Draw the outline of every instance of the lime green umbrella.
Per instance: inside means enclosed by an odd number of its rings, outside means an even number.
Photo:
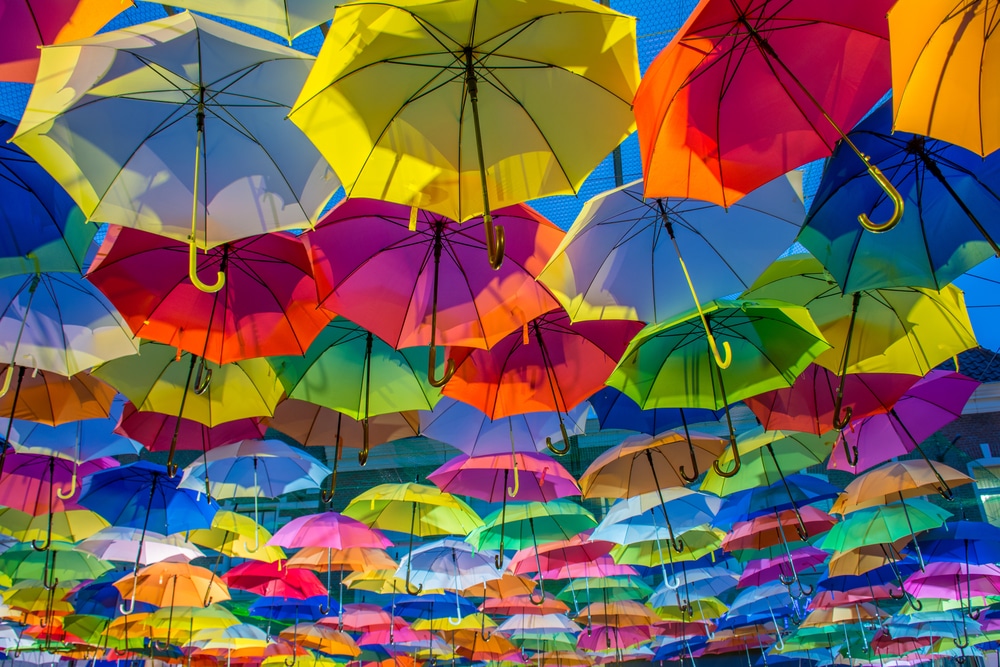
[[[0,554],[0,570],[16,581],[37,580],[51,586],[56,582],[92,580],[113,569],[112,565],[87,553],[73,550],[73,545],[68,543],[51,542],[46,550],[37,550],[30,544],[18,544]]]
[[[111,622],[111,618],[85,614],[69,614],[62,619],[62,628],[68,633],[80,638],[93,645],[102,645],[104,634]]]
[[[339,316],[331,322],[312,343],[304,356],[274,357],[271,361],[290,397],[340,412],[363,423],[363,445],[358,457],[362,465],[367,461],[369,446],[369,420],[371,416],[414,410],[431,410],[440,398],[441,390],[431,386],[427,378],[426,363],[429,348],[421,347],[396,350],[370,332]],[[323,498],[332,499],[332,492]]]
[[[567,602],[576,599],[577,594],[590,592],[590,594],[599,593],[609,601],[634,600],[644,600],[653,593],[653,589],[640,578],[633,576],[610,576],[606,577],[578,578],[570,581],[556,596],[560,601]]]
[[[835,424],[842,429],[850,420],[850,410],[840,411],[844,388],[844,375],[851,373],[895,373],[923,375],[944,361],[977,344],[961,290],[949,285],[940,292],[928,289],[904,287],[865,290],[846,295],[817,259],[808,254],[795,254],[774,262],[742,296],[748,299],[778,298],[807,308],[823,335],[832,347],[816,357],[816,363],[840,375],[840,382],[835,398]]]
[[[511,642],[523,650],[539,652],[550,651],[567,651],[576,649],[577,643],[575,635],[570,633],[530,634],[523,634],[515,633],[510,638]]]
[[[814,358],[829,347],[805,308],[774,300],[716,300],[677,318],[644,328],[631,343],[607,383],[621,390],[645,409],[674,407],[687,408],[725,409],[731,444],[735,446],[735,436],[728,410],[729,403],[767,391],[789,386]],[[713,467],[720,474],[731,477],[740,467],[739,450],[734,446],[734,468],[727,472],[720,469],[718,460]],[[725,358],[717,352],[719,347],[726,351]]]
[[[838,552],[854,549],[867,545],[892,543],[920,532],[941,526],[951,513],[923,499],[917,498],[906,502],[859,510],[848,515],[843,521],[836,523],[826,535],[820,546],[824,550]]]

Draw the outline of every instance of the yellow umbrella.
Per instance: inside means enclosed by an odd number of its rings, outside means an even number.
[[[106,520],[95,512],[82,509],[51,513],[51,534],[49,524],[49,514],[36,516],[11,508],[2,508],[0,512],[0,533],[10,535],[22,542],[37,540],[44,543],[51,536],[51,540],[59,542],[77,542],[87,539],[110,525]]]
[[[669,557],[675,562],[694,561],[720,548],[725,534],[721,529],[704,527],[692,529],[684,532],[677,536],[684,540],[685,551],[671,555],[672,551],[668,548],[664,549],[661,541],[641,542],[628,545],[617,545],[611,550],[610,554],[615,562],[621,564],[637,565],[645,567],[658,567]]]
[[[829,625],[850,624],[861,622],[877,622],[889,616],[871,604],[862,603],[849,606],[828,607],[816,609],[810,612],[800,625],[801,628],[818,627],[824,627]]]
[[[353,589],[369,591],[382,594],[408,594],[406,580],[395,576],[397,568],[385,570],[373,570],[353,573],[345,577],[342,582],[344,586]],[[443,593],[445,589],[422,589],[421,594]]]
[[[333,17],[335,8],[343,0],[179,0],[168,3],[173,6],[205,13],[250,25],[281,36],[290,44],[297,37],[316,26],[325,23]]]
[[[271,534],[249,517],[232,511],[221,510],[213,517],[211,528],[191,530],[188,534],[188,540],[193,543],[216,551],[230,557],[272,562],[285,559],[286,555],[281,547],[271,546],[261,546],[256,552],[249,549],[248,541],[253,542],[249,537],[259,531],[261,545],[271,538]]]
[[[828,573],[829,577],[842,576],[859,576],[877,568],[887,565],[900,559],[900,550],[912,539],[907,535],[906,537],[891,544],[868,545],[842,552],[835,552],[831,557],[828,563]]]
[[[434,632],[439,632],[461,630],[471,630],[480,631],[486,628],[496,627],[496,623],[486,614],[474,613],[460,618],[459,623],[453,623],[454,619],[445,617],[441,617],[428,619],[424,618],[414,620],[411,626],[413,630],[421,631],[426,630]]]
[[[717,619],[728,611],[728,606],[718,599],[713,597],[692,600],[685,606],[669,606],[656,608],[656,612],[661,620],[678,622],[683,621]]]
[[[477,0],[400,0],[393,4],[365,0],[340,6],[319,56],[289,117],[314,141],[342,179],[349,197],[372,197],[426,209],[459,221],[485,214],[491,264],[498,268],[503,258],[503,230],[493,228],[490,210],[547,195],[576,193],[586,177],[635,127],[631,105],[639,80],[634,19],[589,0],[495,1],[485,5]]]
[[[1000,127],[994,121],[1000,114],[1000,100],[991,90],[1000,75],[1000,55],[989,46],[994,32],[998,4],[996,0],[963,1],[955,0],[899,0],[888,13],[892,70],[893,103],[895,116],[894,129],[923,134],[959,145],[985,156],[1000,148]]]

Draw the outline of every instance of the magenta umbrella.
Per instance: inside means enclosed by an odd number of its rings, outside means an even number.
[[[559,305],[548,291],[535,279],[566,233],[524,204],[494,211],[494,221],[506,229],[506,262],[495,270],[480,260],[488,245],[481,217],[461,224],[434,213],[402,205],[353,197],[337,205],[313,231],[304,234],[313,262],[321,303],[366,329],[396,348],[430,345],[429,376],[435,386],[443,385],[455,368],[450,363],[443,379],[434,378],[436,345],[487,348],[541,314]]]
[[[205,451],[244,440],[262,438],[267,428],[260,418],[248,418],[223,423],[214,427],[210,427],[193,420],[182,418],[178,420],[177,416],[137,410],[131,402],[127,402],[113,432],[137,441],[144,445],[149,451],[169,451],[172,442],[176,441],[178,449]]]
[[[492,502],[506,501],[506,497],[520,501],[547,501],[570,496],[580,495],[580,488],[567,469],[548,455],[537,453],[520,452],[513,455],[506,454],[474,456],[460,455],[450,460],[426,477],[443,491],[457,495],[466,495]],[[515,475],[514,487],[509,486],[510,474],[516,467],[525,479],[522,484]]]
[[[972,610],[972,597],[1000,596],[1000,565],[992,564],[971,564],[964,562],[955,562],[939,561],[927,564],[923,571],[916,571],[903,582],[903,589],[916,599],[927,598],[958,600],[968,599],[969,607],[966,613],[975,619],[980,614]]]
[[[543,577],[560,580],[564,579],[609,577],[618,576],[638,576],[637,570],[631,565],[615,563],[611,555],[606,555],[595,558],[591,561],[570,563],[543,572]]]
[[[788,430],[814,433],[818,436],[836,428],[836,397],[840,379],[837,374],[815,364],[811,364],[795,380],[792,386],[760,394],[743,400],[767,430]],[[846,375],[844,381],[842,410],[850,409],[854,420],[887,412],[919,378],[913,375],[880,373]]]
[[[622,650],[652,640],[652,626],[632,626],[620,627],[597,625],[588,628],[586,632],[581,632],[577,641],[577,648],[585,651]]]
[[[738,587],[759,586],[774,581],[780,581],[788,586],[799,578],[797,573],[807,568],[812,568],[825,562],[829,554],[812,546],[806,545],[787,554],[773,558],[767,558],[751,561],[747,563],[737,585]]]
[[[980,383],[968,377],[952,371],[934,370],[918,381],[904,394],[888,412],[851,422],[841,435],[843,447],[834,447],[827,468],[849,471],[856,474],[896,457],[917,450],[933,469],[933,463],[928,458],[919,444],[943,427],[958,418],[968,400]],[[937,475],[945,490],[949,486]]]

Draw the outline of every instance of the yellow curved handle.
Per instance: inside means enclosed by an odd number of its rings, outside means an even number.
[[[518,468],[516,456],[512,456],[514,464],[513,466],[514,474],[514,484],[512,488],[508,487],[507,490],[508,496],[515,499],[519,492],[519,468]]]
[[[429,346],[428,355],[428,383],[435,388],[443,387],[449,381],[456,371],[455,360],[449,357],[446,361],[445,368],[445,372],[442,378],[438,379],[435,376],[437,354],[436,345],[433,344]]]
[[[494,225],[491,213],[488,212],[483,215],[489,258],[490,266],[495,270],[499,269],[503,262],[505,254],[505,232],[503,227]]]
[[[13,370],[14,366],[12,364],[7,367],[4,376],[2,386],[0,386],[0,398],[4,397],[8,393],[11,386]]]
[[[562,442],[563,446],[561,449],[554,446],[551,437],[546,437],[546,444],[548,449],[558,456],[562,456],[566,454],[570,451],[569,435],[560,415],[560,427],[563,439]]]
[[[716,363],[720,369],[726,369],[732,364],[732,355],[730,343],[727,341],[723,341],[722,348],[723,346],[724,356],[721,356],[714,336],[707,328],[706,330],[709,344]]]
[[[890,218],[885,223],[875,223],[864,213],[858,215],[859,222],[865,230],[875,233],[883,233],[892,229],[900,222],[904,211],[904,201],[899,192],[880,170],[877,166],[868,163],[868,172],[883,190],[893,203],[894,209]]]
[[[217,282],[213,285],[209,285],[201,281],[197,274],[197,248],[193,239],[189,241],[189,277],[192,283],[201,291],[207,293],[214,293],[219,291],[224,287],[226,280],[224,273],[220,271],[217,274]]]
[[[56,489],[56,494],[59,499],[66,500],[72,497],[76,493],[77,485],[77,473],[75,469],[71,481],[71,486],[69,491],[65,494],[61,488]]]

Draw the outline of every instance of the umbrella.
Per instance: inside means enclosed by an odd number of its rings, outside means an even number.
[[[842,551],[868,545],[894,543],[905,537],[914,538],[916,533],[942,525],[950,513],[920,498],[916,498],[907,503],[903,502],[878,506],[853,512],[842,521],[835,524],[822,540],[821,548],[830,551]]]
[[[996,63],[989,48],[992,35],[993,7],[989,1],[961,4],[946,0],[929,3],[898,2],[888,14],[892,56],[892,86],[894,93],[894,125],[900,130],[920,133],[961,145],[986,157],[1000,146],[996,133],[983,119],[991,117],[994,101],[982,93],[984,82],[991,80]]]
[[[96,231],[96,226],[86,225],[84,215],[71,199],[44,169],[14,144],[8,143],[15,131],[16,123],[0,118],[0,195],[5,203],[0,216],[0,276],[7,276],[40,272],[80,272],[86,255]],[[24,220],[32,220],[33,224],[25,225]],[[32,55],[37,56],[37,50],[31,49]]]
[[[260,418],[249,418],[224,422],[214,427],[210,427],[191,419],[181,418],[177,436],[177,448],[202,451],[247,439],[262,438],[270,423],[265,424]],[[126,401],[115,429],[115,433],[140,442],[150,451],[164,451],[169,450],[173,437],[173,432],[177,425],[177,417],[149,411],[140,411],[130,402]],[[278,406],[282,405],[287,401],[282,401]]]
[[[748,288],[769,263],[786,249],[796,235],[804,217],[801,195],[801,174],[794,172],[758,189],[752,196],[728,209],[698,200],[643,198],[641,180],[599,195],[588,201],[538,279],[551,290],[574,321],[597,319],[634,319],[650,323],[667,321],[691,309],[691,300],[679,286],[686,284],[695,304],[741,292]]]
[[[786,529],[790,529],[798,523],[798,518],[793,511],[787,510],[783,512],[775,512],[773,516],[764,515],[748,521],[734,524],[721,545],[725,551],[734,551],[746,549],[762,549],[782,543]],[[809,535],[818,535],[826,532],[836,523],[836,519],[820,509],[810,506],[806,506],[799,510],[805,532]]]
[[[276,561],[272,563],[250,560],[234,567],[220,577],[221,581],[230,588],[268,597],[278,597],[302,600],[327,594],[327,590],[313,572],[303,569],[288,569],[283,567],[283,561]]]
[[[352,657],[357,657],[361,651],[348,634],[314,623],[297,623],[292,626],[281,631],[279,636],[287,641],[291,641],[293,646],[300,646],[304,648],[319,651],[325,654]]]
[[[264,0],[249,4],[240,0],[180,0],[169,6],[183,8],[210,14],[256,27],[278,35],[291,44],[293,40],[309,30],[319,25],[325,34],[325,24],[333,15],[335,6],[340,3],[330,3],[325,0],[292,0],[292,2],[273,0]]]
[[[227,277],[222,290],[205,294],[188,281],[188,244],[134,229],[115,227],[108,232],[86,275],[123,314],[136,336],[170,345],[220,364],[251,358],[294,353],[302,355],[334,314],[319,308],[310,262],[302,241],[289,233],[276,233],[253,236],[210,249],[198,262],[199,273],[217,272]]]
[[[162,561],[185,562],[205,555],[201,550],[182,535],[176,534],[167,536],[147,530],[145,536],[141,537],[141,530],[137,528],[110,526],[100,530],[77,544],[75,548],[80,551],[91,554],[100,559],[123,562],[132,562],[135,558],[136,549],[139,549],[139,564],[143,566]]]
[[[622,392],[612,387],[606,387],[588,399],[602,429],[616,429],[637,431],[651,436],[680,426],[686,430],[688,425],[703,422],[716,422],[722,415],[717,411],[701,409],[666,408],[641,409],[637,403]]]
[[[906,212],[892,234],[870,235],[853,225],[845,225],[836,211],[846,204],[876,215],[891,207],[879,187],[870,187],[870,181],[857,168],[857,161],[843,149],[837,151],[827,167],[799,240],[822,262],[847,292],[890,286],[907,286],[940,289],[968,270],[1000,252],[1000,231],[992,221],[1000,207],[998,191],[1000,159],[994,156],[983,158],[964,148],[917,134],[902,132],[892,124],[891,101],[887,100],[850,134],[857,146],[877,160],[904,199]]]
[[[633,19],[586,0],[558,0],[528,9],[520,2],[502,2],[484,14],[474,0],[452,0],[441,7],[413,1],[389,5],[361,2],[338,11],[318,60],[289,116],[319,145],[344,180],[348,198],[371,197],[427,209],[459,221],[483,214],[491,266],[500,267],[504,254],[504,233],[495,230],[491,210],[549,194],[575,193],[591,170],[628,135],[633,123],[631,104],[639,79]],[[377,25],[364,49],[349,48],[358,32]]]
[[[343,511],[345,515],[358,520],[372,528],[406,533],[410,536],[407,553],[413,553],[413,536],[452,535],[466,535],[483,525],[482,521],[468,505],[454,496],[440,491],[436,488],[414,483],[378,485],[354,498]],[[406,590],[410,590],[409,578],[406,578]]]
[[[614,320],[573,323],[563,309],[556,309],[526,323],[524,330],[509,335],[488,350],[473,350],[443,390],[446,395],[477,407],[492,419],[526,412],[555,411],[561,416],[584,401],[602,387],[631,340],[642,327],[641,323]],[[569,436],[562,425],[563,446],[548,445],[550,450],[561,455],[569,452]]]
[[[986,564],[1000,561],[1000,529],[986,522],[964,521],[948,522],[940,527],[927,532],[923,537],[922,552],[928,560],[957,562],[966,561],[975,564]]]
[[[488,552],[476,552],[468,543],[452,538],[448,538],[421,546],[401,558],[395,576],[401,578],[408,575],[410,579],[419,589],[434,590],[440,589],[460,592],[466,589],[480,586],[487,581],[498,579],[501,575],[500,568],[495,565],[493,555]],[[456,606],[455,625],[462,616],[460,608]]]
[[[123,597],[127,597],[134,601],[145,602],[160,607],[187,606],[206,606],[206,601],[217,602],[230,599],[229,592],[226,586],[215,579],[207,569],[184,563],[155,563],[141,569],[137,576],[129,575],[114,583]]]
[[[21,453],[53,456],[80,463],[109,456],[137,455],[144,449],[138,441],[112,433],[116,422],[112,419],[85,419],[53,426],[31,421],[13,420],[8,442],[13,446],[14,450]],[[0,418],[0,431],[6,428],[7,420]]]
[[[488,348],[529,321],[558,306],[556,300],[534,279],[564,235],[556,226],[523,204],[495,211],[493,219],[505,229],[508,265],[494,272],[480,261],[489,245],[484,226],[468,222],[461,224],[435,213],[381,201],[350,198],[338,205],[307,238],[315,269],[323,305],[366,328],[396,348],[429,344],[429,371],[437,366],[436,345]],[[436,386],[443,386],[455,369],[451,363],[441,379],[429,374],[428,379]],[[383,275],[394,274],[393,289],[387,289]]]
[[[235,558],[272,562],[285,559],[286,555],[280,547],[272,546],[260,547],[261,541],[265,542],[271,538],[271,534],[254,519],[234,511],[220,510],[213,517],[210,528],[186,531],[185,535],[191,542],[219,552],[211,571],[216,572],[223,555]],[[255,534],[255,545],[251,548],[248,542],[250,534]]]
[[[177,488],[196,490],[204,486],[209,497],[225,498],[254,497],[254,523],[259,522],[258,505],[259,497],[275,498],[295,491],[319,489],[322,480],[331,473],[330,469],[302,450],[288,445],[279,440],[244,440],[206,452],[202,460],[186,467]],[[254,531],[255,539],[253,549],[247,548],[252,554],[260,547],[259,530],[255,527]]]
[[[730,445],[735,453],[733,470],[724,471],[714,462],[713,469],[728,476],[736,474],[741,466],[728,408],[730,402],[768,390],[790,385],[801,371],[828,346],[804,308],[770,300],[745,301],[733,300],[716,300],[672,321],[646,327],[630,344],[607,384],[622,390],[644,408],[661,407],[695,407],[711,409],[725,408],[730,434]],[[705,334],[713,327],[717,339],[731,344],[733,362],[724,369],[715,362]],[[702,318],[709,324],[702,327]]]
[[[976,344],[961,292],[950,285],[939,291],[920,288],[891,287],[843,293],[820,263],[808,254],[798,254],[777,260],[744,296],[748,298],[782,298],[807,307],[820,330],[832,347],[815,358],[818,364],[837,373],[840,381],[834,398],[834,426],[842,429],[851,421],[852,414],[842,408],[846,378],[849,373],[903,373],[922,376],[947,359]]]
[[[13,453],[7,457],[11,467],[0,481],[0,505],[8,509],[15,509],[37,516],[49,513],[78,509],[79,489],[74,489],[75,493],[66,493],[71,487],[74,475],[83,478],[95,472],[104,470],[118,465],[114,459],[103,458],[91,460],[78,466],[72,461],[58,457],[30,454]]]
[[[801,505],[805,505],[836,498],[842,489],[815,476],[799,473],[793,473],[785,476],[788,485],[788,489],[780,479],[769,486],[758,486],[728,495],[716,516],[715,523],[719,525],[728,525],[736,521],[744,520]]]
[[[209,427],[230,421],[271,415],[284,392],[283,387],[268,362],[262,359],[250,359],[219,366],[186,352],[156,342],[143,342],[140,347],[140,354],[106,363],[93,373],[126,395],[138,410],[177,415],[167,459],[168,469],[174,474],[177,468],[173,461],[184,416]],[[241,401],[223,400],[230,395],[240,395]],[[202,438],[202,445],[207,448],[208,441]]]
[[[38,84],[32,89],[31,110],[22,118],[14,141],[50,171],[75,199],[88,218],[138,228],[189,243],[189,278],[200,289],[216,291],[222,288],[226,276],[220,273],[214,286],[198,280],[197,247],[205,249],[259,233],[309,226],[338,186],[337,178],[307,138],[293,125],[283,121],[313,62],[311,57],[187,12],[43,51]]]
[[[126,3],[115,0],[71,0],[50,5],[28,2],[13,4],[6,9],[3,34],[4,47],[0,55],[0,80],[21,82],[30,84],[35,82],[38,68],[40,46],[64,43],[92,36],[117,15],[132,6],[131,2]]]
[[[304,356],[272,357],[271,362],[291,398],[302,400],[344,413],[366,425],[370,416],[408,410],[431,409],[440,395],[440,390],[430,385],[425,375],[415,370],[425,350],[413,347],[399,352],[370,332],[342,318],[336,318],[323,330]],[[366,463],[370,444],[370,432],[364,427],[363,444],[358,460]],[[324,495],[324,500],[332,500],[332,492]]]
[[[895,406],[886,413],[865,418],[853,423],[841,435],[845,447],[835,450],[828,465],[830,469],[846,469],[856,473],[895,457],[907,454],[915,449],[932,470],[936,468],[919,444],[960,416],[967,401],[978,386],[978,382],[955,372],[934,370],[911,387]],[[941,479],[940,493],[947,498],[951,495],[947,484]],[[877,443],[875,448],[866,443]],[[849,453],[853,454],[853,463]]]
[[[764,183],[796,167],[829,154],[838,138],[853,149],[872,177],[898,205],[889,222],[877,224],[859,216],[864,226],[877,230],[892,228],[903,211],[902,201],[889,182],[845,134],[879,100],[889,86],[888,30],[883,17],[892,2],[852,3],[822,10],[806,1],[793,3],[702,0],[680,31],[649,67],[635,100],[646,196],[681,196],[702,199],[728,206]]]

